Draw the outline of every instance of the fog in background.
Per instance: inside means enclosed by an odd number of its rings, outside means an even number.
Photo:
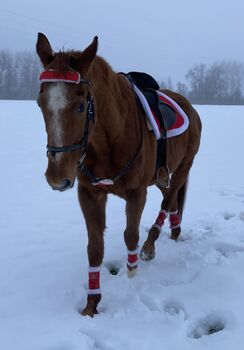
[[[159,81],[167,81],[176,87],[178,81],[184,82],[187,72],[196,65],[205,64],[208,68],[216,62],[231,61],[244,63],[244,23],[243,19],[244,11],[244,0],[206,0],[202,1],[190,0],[160,0],[125,0],[121,1],[109,0],[94,0],[84,1],[80,0],[26,1],[9,0],[0,4],[0,49],[13,51],[34,51],[38,31],[45,33],[52,45],[54,50],[65,49],[72,49],[83,50],[92,40],[96,34],[99,38],[99,49],[98,54],[104,57],[116,71],[122,71],[126,72],[131,70],[144,71],[152,75]]]

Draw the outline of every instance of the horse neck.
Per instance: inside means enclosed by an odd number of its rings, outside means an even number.
[[[128,127],[133,127],[138,121],[136,117],[137,113],[137,107],[134,93],[130,85],[124,76],[115,73],[106,61],[99,57],[96,58],[92,68],[90,77],[92,84],[93,92],[96,103],[98,122],[103,130],[107,132],[119,142],[120,136]]]

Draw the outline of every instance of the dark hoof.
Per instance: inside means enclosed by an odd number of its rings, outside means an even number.
[[[172,229],[171,233],[171,237],[169,237],[173,240],[177,241],[181,232],[181,230],[179,226],[178,228],[174,229]]]
[[[153,259],[155,256],[155,248],[153,243],[150,243],[146,241],[143,246],[141,250],[140,255],[141,260],[145,261],[149,261]]]
[[[98,312],[96,308],[94,311],[94,309],[88,306],[87,305],[81,313],[82,316],[89,316],[93,318],[94,316],[94,315],[98,314]]]
[[[97,306],[101,299],[101,294],[96,294],[94,295],[88,295],[87,298],[87,304],[86,306],[81,313],[81,315],[86,316],[94,317],[94,315],[98,314],[97,307]]]

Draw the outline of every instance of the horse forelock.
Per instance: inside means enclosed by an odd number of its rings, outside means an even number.
[[[56,53],[55,54],[54,59],[50,67],[59,73],[66,73],[72,68],[73,68],[71,64],[71,58],[77,58],[80,56],[80,52],[78,55],[78,52],[74,51],[70,51],[64,52],[65,51],[60,51]]]

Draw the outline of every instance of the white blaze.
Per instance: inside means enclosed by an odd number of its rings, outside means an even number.
[[[50,86],[48,93],[48,106],[49,110],[53,113],[50,119],[50,130],[54,144],[51,146],[55,146],[59,147],[64,146],[63,143],[63,135],[61,119],[61,110],[65,108],[67,104],[66,92],[66,88],[65,84],[60,82],[52,86]]]

